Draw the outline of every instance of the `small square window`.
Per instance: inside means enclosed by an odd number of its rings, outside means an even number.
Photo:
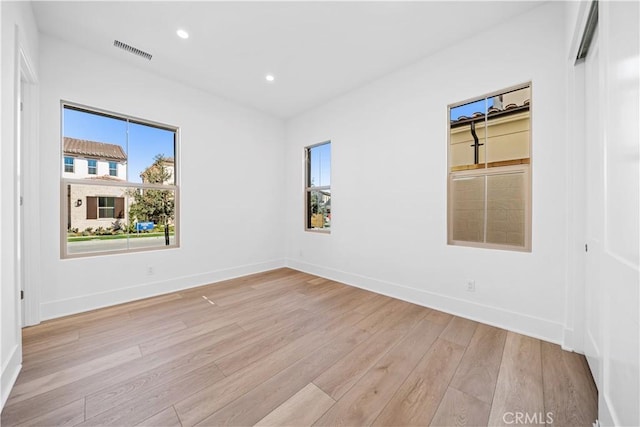
[[[112,176],[117,177],[118,175],[118,166],[117,162],[109,162],[109,175]]]
[[[91,159],[89,159],[88,162],[88,174],[92,175],[96,175],[97,173],[97,160]]]

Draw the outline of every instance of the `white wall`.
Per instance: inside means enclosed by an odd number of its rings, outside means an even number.
[[[0,278],[1,323],[0,356],[1,371],[0,385],[0,407],[3,406],[20,369],[22,356],[21,347],[21,315],[19,303],[19,288],[16,264],[16,247],[17,243],[16,222],[17,197],[16,192],[16,139],[18,135],[16,112],[19,76],[16,61],[17,57],[16,46],[19,45],[31,64],[33,71],[37,71],[38,34],[30,3],[4,2],[0,3],[1,17],[1,84],[0,88],[1,98],[1,124],[0,169]]]
[[[101,56],[43,35],[41,39],[41,142],[41,206],[60,206],[60,162],[45,159],[60,159],[60,99],[180,127],[180,237],[180,249],[64,260],[60,259],[60,216],[56,210],[41,217],[41,243],[42,269],[48,280],[42,288],[41,316],[45,319],[264,270],[282,266],[284,249],[282,204],[284,128],[280,120],[236,105],[187,86],[159,77],[125,63]],[[155,275],[147,275],[148,267],[153,267]]]
[[[546,4],[462,43],[447,48],[432,56],[287,122],[286,176],[286,253],[288,265],[376,291],[555,342],[562,342],[565,302],[567,247],[566,241],[567,211],[564,201],[568,193],[565,171],[567,162],[565,93],[566,85],[564,8],[562,4]],[[531,253],[511,252],[447,246],[446,225],[447,205],[447,105],[530,80],[532,84],[532,141],[533,249]],[[303,146],[332,140],[332,230],[330,235],[304,232],[303,175]],[[476,280],[476,293],[466,292],[466,280]]]

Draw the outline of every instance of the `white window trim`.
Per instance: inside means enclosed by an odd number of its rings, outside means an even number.
[[[523,252],[532,252],[532,246],[532,167],[533,163],[532,154],[533,132],[533,83],[531,81],[509,87],[449,105],[447,109],[447,226],[447,245]],[[478,169],[451,171],[451,127],[450,110],[456,107],[516,90],[525,88],[530,87],[531,95],[529,114],[529,164],[492,167],[487,167]],[[508,174],[509,173],[525,172],[525,192],[524,196],[525,202],[524,246],[455,240],[453,239],[452,182],[455,177],[475,177]],[[486,199],[485,201],[485,212],[486,210]]]
[[[305,231],[310,232],[324,234],[331,234],[331,228],[324,229],[309,227],[309,205],[308,198],[310,198],[312,191],[316,191],[331,190],[331,185],[327,186],[311,186],[309,180],[310,173],[309,168],[309,155],[312,149],[323,145],[332,144],[331,139],[323,142],[304,147],[304,188],[305,188],[303,201],[304,203],[304,223]]]
[[[165,129],[175,133],[173,183],[172,185],[166,184],[136,183],[125,181],[111,181],[105,182],[97,180],[76,179],[64,177],[64,160],[60,175],[60,249],[61,259],[83,258],[128,253],[146,252],[180,248],[180,169],[179,165],[180,155],[180,128],[178,127],[105,110],[68,101],[60,100],[60,127],[61,131],[60,138],[61,155],[64,159],[64,110],[65,106],[78,109],[84,110],[90,113],[102,114],[106,116],[128,120],[136,123]],[[115,186],[122,187],[143,189],[158,189],[174,191],[175,215],[174,224],[174,243],[166,246],[158,247],[132,248],[118,250],[100,251],[69,254],[67,250],[67,224],[68,220],[67,201],[67,185],[85,185],[111,187]],[[101,220],[111,220],[106,217]]]

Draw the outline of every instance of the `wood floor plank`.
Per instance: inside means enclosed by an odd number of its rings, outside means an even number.
[[[480,324],[476,329],[455,375],[451,382],[451,386],[489,404],[492,402],[501,362],[507,333],[505,330],[486,325]]]
[[[433,427],[471,427],[487,425],[490,411],[490,405],[476,398],[449,386],[430,424]]]
[[[309,313],[306,309],[293,307],[291,308],[287,307],[283,307],[283,309],[256,317],[245,317],[238,319],[235,323],[247,331],[266,328],[267,329],[278,327],[283,324],[288,324],[291,320],[296,318],[300,313],[304,312]]]
[[[432,310],[430,314],[429,312],[428,318],[431,322],[446,325],[444,326],[448,325],[451,320],[452,320],[453,316],[447,313],[440,311],[436,310]]]
[[[227,376],[251,364],[260,360],[271,353],[320,327],[322,323],[326,323],[326,317],[318,316],[313,316],[306,312],[291,320],[293,324],[279,329],[277,333],[266,336],[262,339],[255,342],[249,347],[245,347],[216,360],[217,365],[222,371]]]
[[[91,375],[74,382],[49,391],[43,391],[31,398],[17,402],[8,401],[2,413],[2,423],[9,425],[16,424],[23,421],[26,415],[30,418],[44,414],[81,397],[88,396],[108,387],[114,386],[120,383],[131,381],[131,379],[183,357],[189,357],[202,351],[207,352],[215,348],[230,346],[233,350],[231,343],[247,344],[243,341],[244,335],[233,335],[237,334],[246,334],[242,329],[234,325],[214,331],[209,335],[202,337],[198,337],[121,365],[102,371],[95,372]]]
[[[406,310],[410,309],[414,305],[403,301],[391,299],[374,312],[365,317],[362,321],[358,323],[358,327],[362,328],[373,334],[382,329],[384,329],[396,324],[396,321],[402,317]],[[423,308],[425,315],[427,315],[431,310]]]
[[[148,418],[140,423],[135,426],[137,427],[182,427],[181,423],[173,406],[170,406],[162,411]]]
[[[287,293],[272,297],[258,296],[233,306],[222,307],[216,306],[210,306],[217,309],[203,312],[186,313],[179,318],[189,327],[212,320],[218,317],[234,316],[237,318],[256,318],[283,309],[288,309],[293,307],[300,308],[306,301],[302,295],[295,293]]]
[[[178,381],[172,382],[171,386],[160,385],[145,391],[133,399],[111,408],[94,416],[77,425],[79,426],[126,426],[140,423],[162,410],[169,404],[198,391],[212,383],[216,383],[224,378],[224,374],[218,369],[214,362],[206,366],[182,376]]]
[[[365,303],[355,308],[354,311],[367,316],[375,312],[390,301],[393,299],[383,295],[378,294],[374,294],[372,298]]]
[[[196,424],[283,370],[293,365],[310,353],[318,352],[319,349],[335,340],[345,339],[355,347],[369,336],[369,333],[360,328],[353,326],[362,316],[355,313],[348,313],[331,320],[324,329],[307,335],[270,354],[262,360],[238,371],[216,384],[176,403],[175,407],[184,426],[191,426]]]
[[[393,425],[428,425],[437,410],[464,352],[464,346],[438,338],[411,372],[374,422],[378,426]]]
[[[256,426],[264,427],[279,426],[297,426],[299,427],[310,426],[336,402],[325,393],[312,383],[309,384],[262,419],[256,423]]]
[[[205,338],[210,346],[202,350],[193,352],[172,360],[113,385],[86,396],[86,416],[90,418],[111,408],[136,399],[139,394],[144,393],[153,388],[165,385],[170,386],[173,382],[178,381],[184,376],[194,371],[214,363],[217,358],[230,352],[246,343],[247,334],[234,324],[216,331]]]
[[[31,341],[28,343],[23,343],[23,351],[25,358],[43,351],[47,351],[57,347],[65,346],[65,350],[68,345],[78,340],[80,334],[76,331],[70,331],[68,332],[47,337],[43,337],[36,341]]]
[[[597,419],[597,394],[594,393],[587,374],[580,372],[584,366],[579,359],[582,356],[564,351],[556,344],[541,342],[543,375],[545,415],[549,414],[550,425],[558,426],[591,425]]]
[[[432,323],[425,318],[412,330],[373,367],[313,425],[340,426],[370,425],[377,417],[411,371],[416,365],[444,328],[444,325]]]
[[[460,317],[454,316],[443,331],[440,337],[449,341],[466,347],[469,343],[479,323],[466,319]]]
[[[10,398],[10,403],[16,403],[42,393],[74,382],[78,380],[91,375],[96,372],[106,370],[113,367],[121,365],[138,358],[142,356],[137,346],[135,346],[101,357],[86,362],[81,364],[45,375],[28,382],[17,384],[12,391]]]
[[[508,331],[499,374],[489,419],[489,424],[493,426],[503,426],[512,424],[514,420],[504,415],[508,412],[513,413],[517,412],[529,415],[531,421],[535,414],[544,414],[544,409],[540,341],[536,339]],[[521,425],[538,425],[539,418],[535,423]]]
[[[312,381],[327,394],[336,400],[343,396],[361,377],[385,355],[387,351],[395,346],[400,339],[418,323],[424,318],[427,312],[417,307],[410,307],[407,311],[403,312],[400,318],[390,318],[388,327],[377,332],[336,363]]]
[[[186,325],[181,322],[170,323],[141,330],[133,330],[119,336],[98,334],[92,337],[78,340],[63,347],[56,347],[46,352],[40,352],[33,355],[25,355],[23,361],[26,366],[21,374],[21,381],[28,381],[41,376],[41,372],[60,370],[71,367],[103,355],[109,354],[116,350],[124,349],[142,343],[156,339],[160,339],[166,335],[182,332],[186,329]]]
[[[84,411],[85,399],[82,398],[48,413],[31,419],[18,425],[18,427],[22,427],[63,426],[74,426],[84,421]]]
[[[319,351],[311,353],[250,390],[197,424],[201,426],[232,425],[240,426],[253,425],[291,397],[322,372],[350,351],[353,347],[366,338],[366,332],[358,329],[353,329],[332,340]]]

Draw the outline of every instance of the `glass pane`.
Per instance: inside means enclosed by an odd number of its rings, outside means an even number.
[[[113,185],[95,185],[88,184],[71,184],[67,186],[66,210],[67,222],[67,254],[75,254],[166,246],[165,227],[168,231],[168,240],[170,245],[175,244],[175,190],[143,190]]]
[[[70,157],[65,157],[64,160],[64,172],[69,173],[73,173],[74,171],[74,159]]]
[[[76,167],[72,170],[65,170],[64,178],[80,179],[85,178],[89,175],[98,175],[91,178],[110,179],[116,178],[126,180],[126,164],[127,160],[126,151],[127,124],[125,120],[79,110],[66,106],[63,111],[63,154],[76,157]],[[112,177],[110,173],[109,160],[121,165],[119,169],[120,174]],[[102,160],[97,161],[87,157],[98,157]]]
[[[452,179],[451,192],[452,238],[457,241],[480,242],[484,242],[484,214],[485,208],[484,203],[485,181],[485,177],[461,177]]]
[[[530,87],[505,93],[494,97],[493,107],[489,111],[487,122],[487,161],[490,166],[501,166],[511,164],[528,163],[530,138]]]
[[[330,229],[331,225],[331,194],[330,190],[320,190],[322,191],[313,190],[308,192],[307,191],[308,213],[309,216],[308,221],[308,229]]]
[[[175,185],[175,132],[137,123],[130,123],[129,130],[128,155],[129,181],[171,185]]]
[[[331,174],[331,144],[327,143],[313,147],[309,149],[310,162],[309,180],[310,178],[309,186],[330,186]]]
[[[450,167],[453,171],[458,170],[473,169],[484,167],[485,157],[485,118],[488,108],[492,107],[493,103],[493,99],[487,99],[483,99],[459,106],[450,109]]]
[[[525,202],[526,194],[524,173],[513,173],[501,175],[487,175],[487,243],[493,243],[513,245],[523,247],[525,243]]]

